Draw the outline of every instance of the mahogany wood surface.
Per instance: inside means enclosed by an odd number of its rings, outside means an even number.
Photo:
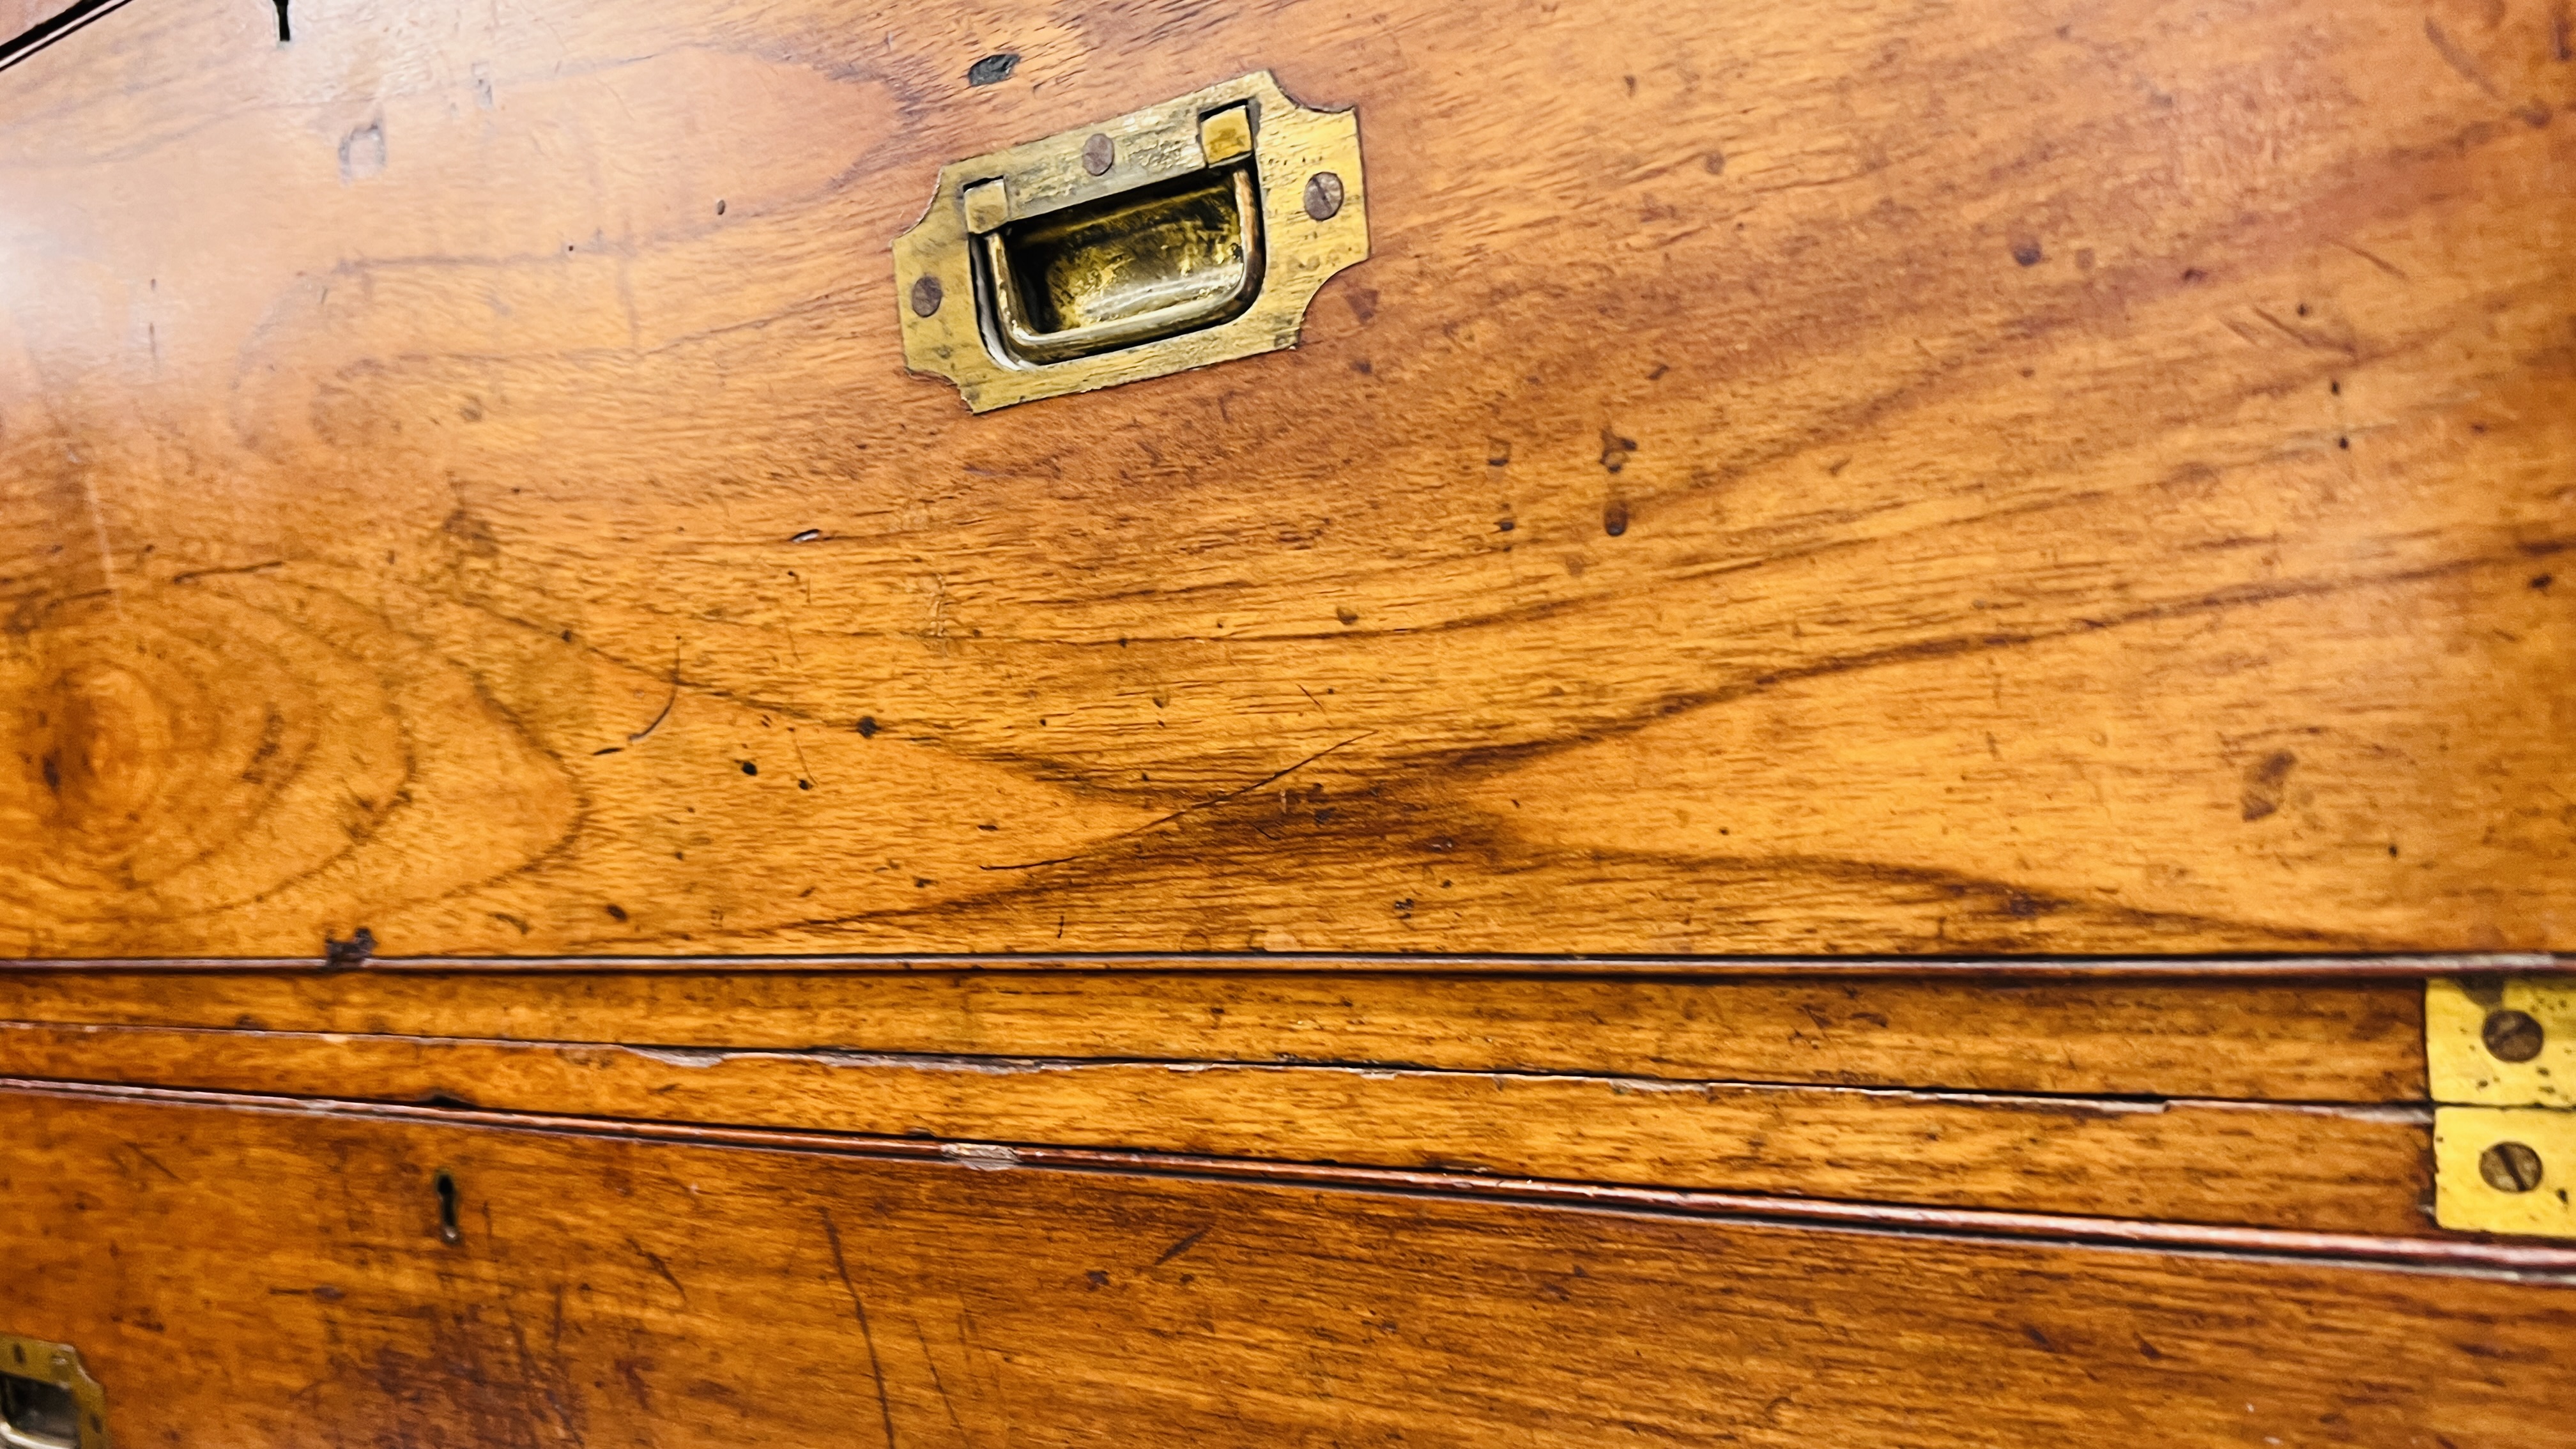
[[[0,1022],[179,1027],[705,1048],[1168,1062],[1289,1063],[2029,1093],[2333,1103],[2424,1103],[2423,989],[2419,982],[2013,982],[1942,979],[1681,979],[1633,976],[1453,975],[1229,970],[905,972],[727,972],[717,962],[701,973],[170,972],[0,971]]]
[[[2576,1445],[2576,1256],[2434,1230],[2419,984],[2384,972],[2545,967],[2576,938],[2570,541],[2576,538],[2576,48],[2566,0],[2137,0],[2119,5],[1137,0],[513,0],[427,8],[357,0],[199,5],[136,0],[0,73],[0,1074],[1,1328],[79,1345],[131,1446],[942,1445]],[[888,253],[944,164],[1266,67],[1304,102],[1358,109],[1374,251],[1320,294],[1297,351],[978,417],[902,366]]]
[[[0,1090],[39,1092],[50,1097],[264,1111],[458,1127],[486,1127],[653,1144],[741,1147],[913,1162],[941,1162],[992,1169],[1014,1166],[1370,1191],[1430,1193],[1489,1201],[1799,1224],[2037,1239],[2053,1243],[2231,1252],[2355,1262],[2388,1262],[2522,1276],[2576,1274],[2576,1246],[2478,1234],[2413,1237],[1835,1200],[1763,1194],[1535,1179],[1437,1169],[1407,1169],[1090,1148],[870,1136],[841,1132],[588,1117],[431,1104],[403,1104],[0,1077]]]
[[[0,1168],[17,1220],[42,1225],[12,1244],[12,1327],[77,1343],[108,1391],[119,1443],[435,1448],[521,1444],[1198,1445],[1719,1443],[1876,1445],[2576,1444],[2576,1399],[2556,1361],[2576,1322],[2567,1283],[2214,1253],[2158,1253],[1521,1206],[1428,1193],[1358,1192],[676,1145],[309,1113],[102,1101],[13,1090]],[[442,1239],[438,1172],[454,1183],[453,1242]]]
[[[2392,1235],[2430,1234],[2430,1110],[1944,1093],[1642,1079],[1590,1073],[1508,1074],[1362,1067],[1101,1062],[501,1043],[398,1037],[101,1027],[0,1026],[0,1075],[324,1098],[442,1103],[583,1116],[813,1129],[880,1136],[1109,1148],[1954,1207]]]
[[[1147,1150],[1277,1163],[1323,1162],[1839,1200],[2396,1235],[2431,1233],[2420,983],[2388,982],[1816,980],[1210,971],[745,972],[116,972],[56,969],[0,975],[0,1074],[36,1078],[980,1142]]]
[[[74,0],[0,0],[0,42],[9,41],[72,8]]]
[[[6,72],[0,116],[0,950],[16,956],[307,955],[366,926],[391,954],[1221,950],[1900,953],[2565,948],[2576,935],[2565,765],[2576,722],[2565,563],[2576,430],[2575,68],[2560,0],[2149,0],[2109,7],[1270,0],[1250,5],[631,0],[414,10],[373,0],[299,0],[292,44],[248,1],[128,5]],[[945,384],[902,372],[887,241],[917,216],[939,165],[1266,67],[1305,102],[1359,109],[1374,254],[1318,298],[1300,350],[972,418]],[[971,63],[1007,52],[1009,78],[970,85]]]

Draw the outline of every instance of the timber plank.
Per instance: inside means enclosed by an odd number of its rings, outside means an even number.
[[[277,45],[266,6],[129,6],[8,73],[0,126],[0,449],[0,952],[36,957],[308,954],[365,926],[394,954],[1271,950],[1911,953],[2566,948],[2576,936],[2576,866],[2559,796],[2576,704],[2565,479],[2576,452],[2576,197],[2565,188],[2576,85],[2555,0],[2425,10],[2393,0],[2157,0],[2074,16],[2057,7],[1358,4],[889,7],[663,0],[484,10],[430,27],[348,0]],[[1267,66],[1302,100],[1360,109],[1375,253],[1320,296],[1300,350],[974,419],[943,384],[902,374],[885,241],[914,219],[939,164]],[[969,86],[968,65],[999,49],[1021,56],[1009,81]]]
[[[1612,1077],[1179,1062],[1160,1064],[568,1045],[190,1029],[0,1025],[0,1076],[432,1104],[540,1113],[1355,1165],[1920,1205],[2403,1236],[2432,1233],[2429,1109],[1929,1093]]]
[[[710,961],[701,972],[0,971],[0,1022],[159,1026],[685,1047],[1160,1061],[1293,1062],[2006,1092],[2353,1103],[2427,1101],[2418,982],[2017,982],[1888,978],[1712,980],[1531,974],[1527,963],[1496,962],[1488,974],[1203,970],[743,971]]]
[[[1178,1179],[898,1162],[9,1091],[0,1097],[13,1330],[75,1342],[107,1386],[120,1442],[446,1446],[572,1442],[1203,1445],[1405,1443],[1590,1447],[1635,1439],[1787,1446],[2082,1445],[2117,1436],[2165,1445],[2576,1443],[2576,1401],[2556,1365],[2576,1325],[2566,1284],[2304,1262],[1815,1229]],[[434,1171],[456,1183],[455,1242],[441,1241]]]

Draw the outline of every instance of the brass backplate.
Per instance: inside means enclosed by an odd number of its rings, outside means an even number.
[[[2552,976],[2505,976],[2477,978],[2438,978],[2427,982],[2425,1009],[2427,1064],[2432,1097],[2435,1103],[2576,1108],[2576,980]]]
[[[1299,107],[1264,70],[1129,114],[943,167],[924,218],[895,240],[896,299],[908,367],[951,380],[974,412],[1135,381],[1294,346],[1309,302],[1328,278],[1368,257],[1369,239],[1356,114]],[[1238,122],[1218,114],[1246,104],[1264,255],[1258,296],[1238,316],[1198,330],[1058,362],[1026,362],[995,343],[973,253],[974,239],[999,227],[1173,183],[1218,164],[1239,164]]]
[[[2576,1238],[2576,1029],[2576,978],[2560,975],[2440,978],[2427,981],[2425,1001],[2426,1064],[2435,1113],[2436,1222],[2450,1230]]]
[[[2439,1106],[2435,1119],[2436,1222],[2449,1230],[2576,1238],[2576,1112],[2555,1109]]]
[[[55,1433],[29,1432],[30,1425],[0,1426],[0,1441],[17,1449],[46,1449],[66,1443],[76,1449],[110,1449],[104,1390],[88,1373],[76,1350],[70,1345],[0,1333],[0,1374],[61,1390],[69,1396],[72,1438]]]

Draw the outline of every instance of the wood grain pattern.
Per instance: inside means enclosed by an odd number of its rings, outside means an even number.
[[[2345,1262],[2381,1262],[2519,1275],[2576,1273],[2576,1247],[2473,1236],[2409,1237],[1895,1204],[1497,1176],[1444,1170],[1400,1169],[1093,1148],[965,1143],[808,1130],[586,1117],[437,1105],[348,1101],[176,1088],[0,1078],[0,1090],[31,1092],[55,1099],[294,1114],[369,1122],[503,1130],[635,1143],[788,1151],[884,1161],[933,1162],[987,1169],[1015,1167],[1377,1192],[1420,1193],[1467,1200],[1860,1229],[2038,1240],[2055,1244],[2220,1252]]]
[[[1594,1446],[1640,1439],[1782,1446],[2072,1445],[2121,1431],[2175,1446],[2311,1442],[2569,1445],[2576,1403],[2555,1363],[2576,1325],[2567,1285],[2243,1257],[2116,1251],[1218,1183],[669,1146],[311,1115],[69,1100],[8,1092],[0,1168],[11,1196],[12,1326],[77,1343],[108,1387],[121,1442],[401,1447],[592,1443],[1070,1444]],[[457,1182],[457,1243],[441,1242],[432,1172]]]
[[[2563,783],[2576,700],[2564,566],[2575,433],[2575,75],[2558,0],[2166,0],[2113,7],[1498,5],[1283,0],[1226,9],[1005,0],[859,11],[799,1],[490,6],[427,26],[366,0],[312,0],[283,48],[263,5],[128,7],[12,71],[0,100],[0,834],[0,950],[24,956],[305,954],[363,924],[393,953],[1223,949],[1894,952],[2565,948],[2576,938],[2576,862]],[[915,217],[938,164],[1267,66],[1303,101],[1360,108],[1375,253],[1320,297],[1301,351],[971,419],[944,384],[901,374],[885,242]],[[1009,82],[969,87],[970,61],[1018,53]]]
[[[12,38],[71,8],[75,0],[0,0],[0,41]]]
[[[0,1025],[0,1075],[341,1099],[442,1103],[579,1116],[810,1129],[888,1137],[1106,1148],[1956,1207],[2406,1236],[2430,1233],[2430,1109],[1956,1094],[1559,1074],[1479,1073],[1383,1068],[882,1056],[829,1052],[764,1052],[151,1028]]]
[[[2352,1103],[2426,1103],[2422,988],[2415,983],[2005,983],[1931,980],[1730,980],[1164,970],[1154,971],[551,973],[0,971],[0,1021],[717,1048],[1173,1062],[1305,1063],[2002,1092]]]

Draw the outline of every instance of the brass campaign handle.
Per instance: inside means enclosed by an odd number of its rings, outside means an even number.
[[[974,412],[1133,382],[1292,347],[1319,287],[1369,254],[1356,113],[1311,109],[1292,99],[1262,70],[1141,109],[947,164],[920,220],[893,241],[896,302],[907,368],[951,380]]]
[[[104,1394],[71,1345],[0,1333],[0,1449],[109,1449]]]
[[[996,324],[1013,353],[1033,362],[1053,362],[1119,349],[1220,322],[1240,313],[1258,293],[1263,271],[1260,211],[1249,165],[1237,165],[1231,172],[1232,192],[1239,223],[1236,245],[1241,259],[1234,288],[1120,318],[1053,331],[1040,331],[1030,327],[1001,230],[983,233]]]
[[[23,1430],[0,1418],[0,1449],[77,1449],[77,1441],[48,1433]]]

